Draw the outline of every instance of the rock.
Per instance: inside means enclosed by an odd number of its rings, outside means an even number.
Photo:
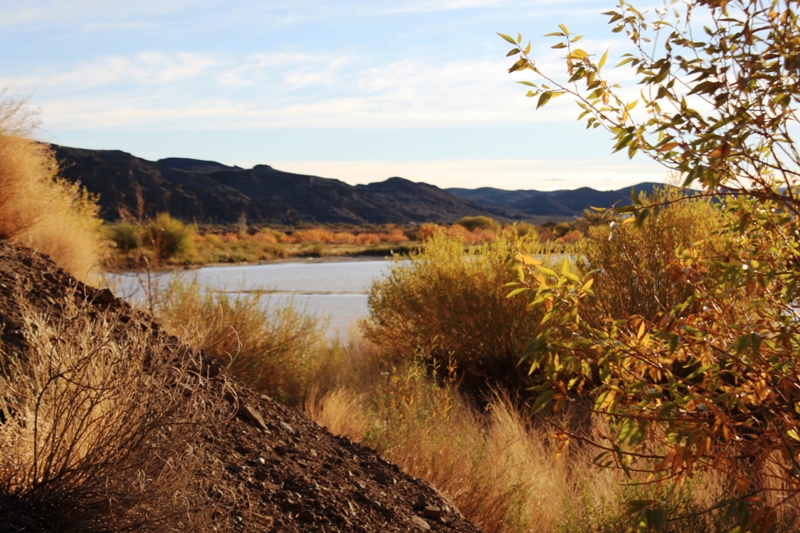
[[[427,518],[435,520],[440,518],[444,513],[442,509],[438,507],[430,505],[426,505],[421,511],[423,515]]]
[[[411,520],[412,524],[419,530],[426,531],[432,530],[431,529],[430,525],[423,519],[415,515],[411,515]]]
[[[263,431],[267,431],[267,426],[263,418],[259,412],[246,404],[240,403],[237,414],[243,418],[254,427]]]
[[[283,430],[291,435],[295,435],[297,433],[295,429],[290,425],[284,421],[280,421],[280,426]]]

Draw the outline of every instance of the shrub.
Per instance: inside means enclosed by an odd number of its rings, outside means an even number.
[[[334,236],[331,232],[321,228],[312,228],[302,231],[296,232],[296,237],[303,243],[330,243],[334,242]]]
[[[103,248],[96,200],[78,186],[58,178],[58,167],[53,151],[47,146],[24,136],[29,130],[19,123],[24,121],[25,108],[19,103],[0,99],[0,237],[48,255],[60,266],[79,279],[85,280],[95,272]]]
[[[676,188],[658,188],[649,196],[643,193],[639,195],[639,201],[651,204],[666,204],[645,219],[641,225],[631,224],[596,225],[590,228],[588,237],[578,249],[578,255],[582,258],[578,263],[584,274],[594,272],[596,301],[609,316],[622,317],[637,315],[653,319],[658,312],[664,312],[685,301],[695,290],[692,284],[686,282],[680,258],[681,251],[689,248],[704,249],[709,256],[722,256],[720,233],[727,221],[722,211],[707,198],[688,199],[684,197],[684,192]]]
[[[21,531],[26,528],[37,530],[78,531],[171,530],[181,522],[200,529],[203,513],[195,514],[205,495],[187,481],[198,464],[189,444],[210,418],[218,396],[208,390],[201,394],[202,380],[190,371],[201,363],[197,355],[166,336],[154,334],[149,320],[137,316],[123,324],[112,311],[104,314],[82,300],[82,290],[60,301],[60,320],[35,308],[27,298],[33,288],[19,285],[16,298],[22,317],[21,332],[26,347],[4,346],[0,349],[0,510],[5,530]]]
[[[302,401],[318,369],[325,365],[324,322],[298,309],[290,304],[280,307],[271,306],[266,293],[259,291],[232,297],[227,294],[205,290],[196,282],[188,283],[178,280],[172,282],[161,292],[156,312],[168,330],[229,366],[233,374],[253,388],[271,395],[286,404],[297,405]]]
[[[412,360],[416,354],[424,354],[429,363],[438,360],[442,365],[455,364],[464,390],[476,397],[492,387],[501,385],[519,391],[527,385],[527,370],[516,366],[529,339],[537,330],[537,322],[526,310],[526,302],[519,299],[509,299],[504,284],[517,278],[510,262],[518,251],[534,254],[543,252],[536,243],[522,239],[513,244],[506,239],[498,239],[465,252],[462,243],[439,231],[426,241],[424,251],[410,254],[410,260],[396,261],[385,279],[375,281],[370,290],[368,302],[370,313],[364,324],[365,335],[380,348],[388,360],[396,362]]]
[[[478,229],[490,231],[495,233],[499,231],[501,227],[498,222],[489,217],[483,216],[468,216],[462,218],[455,223],[467,229],[468,231],[473,232]]]

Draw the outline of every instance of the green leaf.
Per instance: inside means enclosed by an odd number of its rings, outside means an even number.
[[[553,95],[553,91],[545,91],[540,95],[536,108],[538,109],[544,105],[550,100]]]
[[[509,293],[506,297],[507,298],[511,298],[519,294],[528,290],[530,290],[526,287],[522,287],[514,290]]]
[[[535,268],[545,275],[554,277],[558,277],[555,271],[552,270],[543,266],[537,265]]]
[[[543,392],[539,395],[534,403],[531,408],[531,414],[535,414],[542,410],[554,395],[556,391],[550,389]]]

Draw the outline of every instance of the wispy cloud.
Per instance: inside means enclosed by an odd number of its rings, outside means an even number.
[[[0,79],[0,83],[8,84],[27,89],[56,87],[70,91],[95,88],[120,83],[156,85],[169,84],[201,75],[216,63],[213,58],[199,54],[182,52],[170,53],[154,52],[142,52],[130,57],[120,56],[105,56],[77,66],[70,70],[60,72],[48,70],[26,77],[15,79]]]

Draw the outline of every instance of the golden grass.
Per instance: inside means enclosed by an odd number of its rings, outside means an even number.
[[[58,170],[54,155],[50,148],[31,139],[9,133],[0,120],[0,237],[50,256],[58,265],[80,280],[87,280],[95,273],[102,249],[102,243],[96,205],[81,189],[58,178]]]
[[[687,483],[643,484],[644,477],[636,474],[630,479],[619,469],[597,467],[591,463],[597,452],[593,447],[572,443],[563,454],[557,454],[558,442],[548,424],[531,422],[504,394],[495,394],[485,411],[479,413],[469,405],[451,384],[435,385],[419,363],[380,374],[373,363],[373,380],[356,379],[352,385],[338,387],[319,397],[313,395],[305,404],[305,414],[331,431],[365,443],[412,475],[426,479],[452,501],[465,516],[487,533],[514,532],[570,533],[637,532],[637,516],[629,513],[628,500],[664,501],[670,518],[689,517],[671,522],[668,531],[686,533],[728,531],[733,525],[722,509],[694,516],[728,497],[730,488],[727,478],[713,472],[699,473]],[[793,531],[793,520],[790,516],[775,531]],[[567,426],[571,424],[569,416],[562,416],[554,421]]]

